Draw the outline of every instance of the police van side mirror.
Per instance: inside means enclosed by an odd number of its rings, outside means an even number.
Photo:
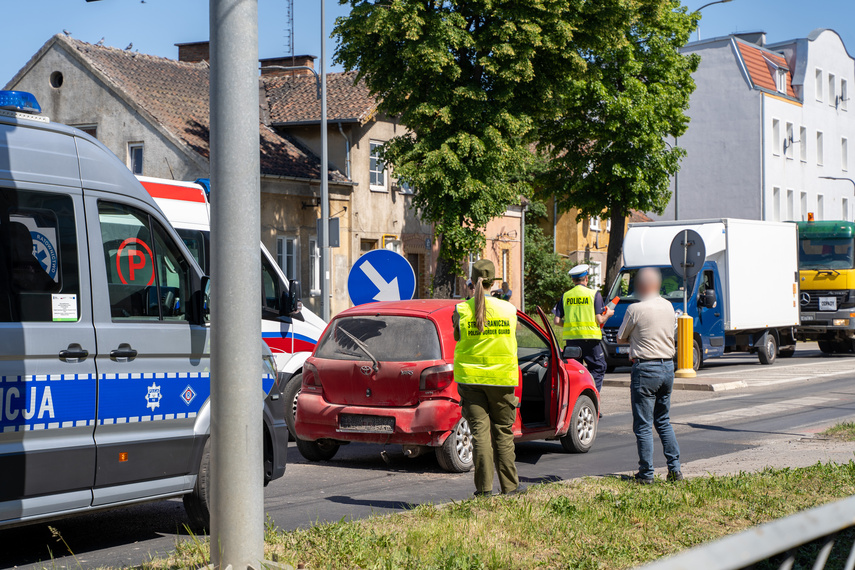
[[[282,294],[282,301],[280,304],[280,315],[291,317],[299,316],[303,308],[302,299],[302,290],[300,282],[295,280],[290,280],[288,287],[288,292]]]
[[[562,353],[562,358],[565,360],[573,360],[581,358],[582,354],[581,348],[577,346],[565,346]]]

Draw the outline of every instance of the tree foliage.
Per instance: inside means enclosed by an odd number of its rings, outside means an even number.
[[[553,239],[547,236],[537,222],[547,214],[545,208],[541,202],[532,202],[526,215],[525,272],[524,276],[526,311],[532,313],[537,305],[548,313],[552,307],[573,284],[568,272],[574,264],[554,251]]]
[[[670,199],[670,177],[676,173],[685,151],[666,142],[666,137],[678,137],[686,131],[689,119],[685,114],[694,85],[691,75],[700,63],[697,55],[684,56],[679,51],[697,25],[698,13],[689,13],[677,0],[639,0],[632,16],[619,23],[623,40],[597,50],[580,51],[586,62],[586,73],[560,94],[557,113],[539,126],[539,149],[547,155],[550,166],[539,187],[544,196],[555,196],[561,209],[579,208],[579,218],[609,214],[612,224],[608,254],[607,285],[615,275],[620,258],[626,218],[633,209],[661,213]]]

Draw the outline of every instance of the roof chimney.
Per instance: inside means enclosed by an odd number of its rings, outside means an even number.
[[[294,75],[304,75],[312,73],[307,70],[286,71],[275,69],[270,69],[271,66],[291,67],[298,66],[306,66],[314,69],[314,61],[318,57],[311,55],[297,55],[293,56],[285,56],[281,57],[260,59],[261,73],[263,75],[277,76]]]
[[[201,41],[199,42],[179,43],[175,44],[178,48],[178,61],[193,63],[204,61],[209,61],[210,57],[210,41]]]
[[[766,33],[762,31],[757,31],[753,32],[744,32],[734,33],[733,35],[738,38],[748,43],[751,43],[759,46],[764,47],[766,43]]]

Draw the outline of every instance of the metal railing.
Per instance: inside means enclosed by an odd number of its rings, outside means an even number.
[[[855,495],[848,498],[754,527],[735,535],[725,537],[708,544],[702,545],[670,557],[643,566],[640,570],[737,570],[751,568],[760,563],[776,561],[780,570],[791,570],[798,559],[800,567],[811,567],[815,570],[825,569],[840,533],[849,529],[855,529]],[[834,549],[836,566],[846,555],[844,570],[855,570],[855,544],[850,544],[851,533],[847,533],[847,540]],[[815,556],[812,552],[806,553],[813,558],[812,564],[805,565],[806,546],[815,544],[819,547]]]

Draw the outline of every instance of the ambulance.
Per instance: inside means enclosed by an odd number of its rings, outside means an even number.
[[[284,377],[285,384],[283,393],[287,404],[286,417],[290,431],[293,437],[297,397],[301,388],[303,364],[313,351],[326,326],[322,319],[302,306],[300,282],[287,277],[267,249],[260,244],[262,271],[259,295],[262,311],[262,337],[273,353],[278,370]],[[188,182],[136,176],[161,209],[193,255],[205,273],[210,273],[210,197],[216,198],[216,188],[212,193],[207,179]]]
[[[99,141],[76,129],[53,123],[41,113],[36,98],[26,92],[0,91],[0,529],[142,502],[182,497],[193,528],[208,527],[209,477],[198,475],[208,473],[210,423],[210,331],[208,315],[208,278],[158,206],[124,164]],[[258,386],[264,421],[264,483],[284,475],[288,436],[282,387],[269,349]]]

